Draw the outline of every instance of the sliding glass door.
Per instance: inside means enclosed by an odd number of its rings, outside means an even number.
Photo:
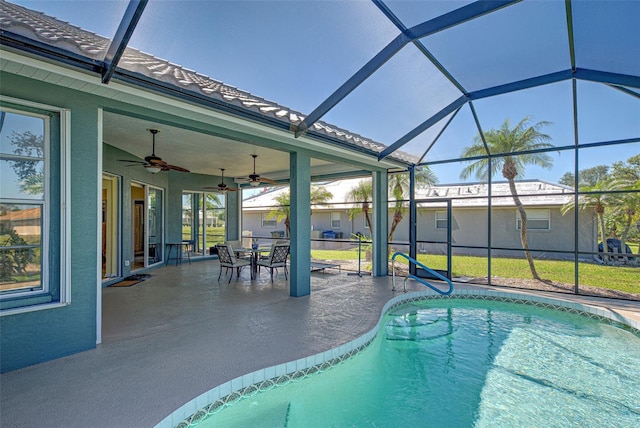
[[[193,244],[193,254],[197,256],[202,256],[209,255],[212,247],[219,243],[224,242],[226,234],[225,231],[226,223],[225,196],[219,194],[200,192],[184,192],[182,200],[182,235],[183,241],[191,241]]]
[[[132,267],[132,271],[144,268],[158,263],[162,263],[164,259],[164,196],[163,189],[140,183],[131,182],[132,226],[132,252],[134,256]]]
[[[102,232],[101,237],[102,279],[105,280],[120,276],[119,238],[120,234],[120,181],[119,177],[105,173],[102,177],[102,213],[101,217],[102,223]]]

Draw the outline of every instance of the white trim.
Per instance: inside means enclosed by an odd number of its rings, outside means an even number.
[[[96,199],[97,209],[96,236],[96,265],[96,345],[100,344],[102,340],[102,260],[101,256],[102,252],[102,208],[103,154],[103,109],[98,107],[97,114],[97,177],[97,186]]]
[[[61,205],[60,210],[61,214],[61,229],[60,233],[61,239],[61,257],[62,257],[60,269],[60,303],[71,303],[71,297],[71,205],[70,201],[71,197],[71,113],[69,109],[61,109],[60,114],[61,166],[60,199]]]
[[[446,224],[445,226],[446,227],[438,227],[438,221],[445,221],[445,225],[447,220],[447,211],[436,210],[435,212],[434,210],[435,229],[438,230],[446,230],[447,228]],[[445,218],[444,219],[440,218],[439,220],[438,215],[439,214],[444,214],[445,216]]]
[[[547,228],[530,228],[528,223],[527,226],[527,231],[533,231],[531,232],[540,231],[542,232],[551,230],[551,209],[547,208],[524,208],[527,215],[528,222],[532,220],[539,220],[537,221],[546,220],[548,224]],[[521,218],[519,210],[516,210],[516,230],[521,230]],[[534,213],[543,212],[544,210],[546,213],[546,219],[538,218],[531,218],[531,214]]]
[[[58,303],[35,305],[29,307],[8,309],[0,311],[2,315],[33,311],[56,307],[65,306],[71,302],[71,285],[70,281],[71,261],[71,252],[70,248],[71,236],[71,212],[69,200],[70,199],[71,173],[70,161],[71,151],[70,147],[71,111],[64,108],[1,95],[0,101],[37,109],[59,113],[60,142],[60,244],[59,299]],[[44,137],[45,141],[44,154],[45,170],[43,204],[43,224],[41,240],[41,276],[43,291],[50,292],[50,283],[48,258],[42,254],[54,249],[49,248],[50,232],[49,216],[51,211],[51,199],[50,190],[51,186],[50,165],[51,124],[49,117],[20,110],[5,108],[20,114],[35,117],[42,118],[44,122]],[[15,294],[10,297],[18,296]]]
[[[55,302],[57,303],[40,304],[7,309],[0,311],[0,317],[18,314],[25,313],[34,312],[44,310],[59,308],[69,306],[69,303],[63,303]]]
[[[334,211],[330,211],[330,225],[332,229],[341,229],[341,213],[342,212],[333,210]],[[334,214],[337,214],[337,219],[338,225],[336,226],[335,227],[333,223],[334,221],[334,217],[333,219]]]
[[[277,219],[278,218],[269,219],[267,218],[269,214],[268,212],[266,213],[261,213],[261,227],[264,228],[277,228],[279,223]],[[273,225],[265,225],[265,220],[268,222],[273,222]]]

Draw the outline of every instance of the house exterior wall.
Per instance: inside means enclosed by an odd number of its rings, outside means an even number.
[[[70,169],[71,192],[67,202],[71,208],[70,247],[71,251],[70,272],[70,302],[66,306],[4,315],[0,316],[0,371],[5,372],[94,348],[97,340],[97,305],[99,245],[98,220],[98,202],[100,198],[101,175],[103,171],[121,177],[121,261],[132,260],[131,187],[133,181],[161,188],[164,192],[164,226],[165,242],[181,239],[181,202],[183,190],[200,188],[211,184],[211,176],[174,172],[150,174],[144,168],[128,167],[117,160],[131,156],[107,144],[100,145],[101,127],[101,108],[133,113],[147,117],[162,117],[166,120],[165,114],[43,82],[0,71],[3,95],[21,100],[69,109],[71,113],[69,171]],[[59,256],[60,236],[51,236],[50,247],[55,256]],[[229,218],[238,213],[238,195],[231,195]],[[121,264],[122,276],[129,276],[131,267]],[[102,170],[99,169],[99,159],[102,154]],[[51,177],[55,185],[59,177]]]
[[[4,372],[93,348],[96,344],[96,288],[98,249],[98,206],[97,202],[98,170],[99,103],[97,99],[75,91],[24,78],[16,75],[1,72],[2,93],[7,96],[71,110],[71,123],[70,134],[71,140],[70,173],[73,184],[67,201],[71,211],[70,248],[71,252],[70,275],[70,304],[62,307],[5,315],[0,318],[1,327],[0,344],[0,370]],[[52,237],[50,250],[55,253],[60,244],[59,237]]]

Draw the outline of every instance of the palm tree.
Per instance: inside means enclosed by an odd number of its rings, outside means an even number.
[[[524,176],[525,165],[532,164],[548,169],[552,167],[552,158],[545,153],[529,153],[533,151],[553,147],[550,136],[539,131],[551,123],[543,121],[531,125],[531,117],[526,117],[511,129],[508,118],[499,129],[492,129],[484,133],[486,147],[480,135],[475,135],[473,144],[463,150],[462,157],[483,157],[473,162],[462,170],[460,176],[463,180],[473,175],[482,180],[487,180],[489,175],[495,175],[501,170],[503,177],[507,179],[512,197],[521,217],[521,241],[533,278],[539,280],[540,278],[536,271],[532,256],[528,250],[527,231],[527,215],[516,189],[515,180]],[[492,154],[505,154],[500,157],[491,159],[487,157],[487,149]],[[522,154],[518,152],[528,152]]]
[[[276,218],[277,223],[283,220],[286,230],[287,237],[291,236],[290,235],[290,191],[285,192],[281,193],[273,198],[274,201],[277,202],[278,206],[270,211],[267,216],[268,219]]]
[[[284,220],[287,237],[291,236],[290,235],[290,191],[285,191],[274,197],[273,200],[277,202],[278,206],[269,212],[267,219],[276,218],[278,222]],[[310,201],[312,206],[326,202],[332,198],[334,195],[323,187],[312,185],[310,189]]]
[[[352,208],[349,212],[350,220],[353,220],[358,214],[363,213],[369,230],[372,231],[372,224],[370,214],[370,206],[369,201],[372,200],[373,190],[371,179],[363,179],[347,193],[346,198],[348,200],[356,203],[356,207]]]
[[[408,197],[409,191],[409,173],[400,173],[391,175],[388,183],[389,187],[389,191],[395,200],[393,220],[388,235],[388,242],[392,242],[395,231],[398,225],[402,220],[406,210],[403,201]],[[416,168],[415,177],[416,187],[427,187],[437,183],[437,178],[430,168],[426,167]]]
[[[310,189],[310,195],[311,209],[315,205],[325,203],[333,198],[333,194],[324,187],[312,185]],[[313,212],[310,213],[313,214]]]
[[[580,192],[586,192],[586,194],[579,196],[579,202],[580,208],[583,209],[593,207],[598,219],[600,235],[600,239],[603,244],[603,250],[606,251],[606,240],[607,236],[605,224],[605,210],[608,203],[607,198],[603,193],[597,193],[609,190],[609,180],[605,180],[589,186],[586,185],[578,186]],[[561,213],[564,215],[575,207],[574,200],[562,206]]]

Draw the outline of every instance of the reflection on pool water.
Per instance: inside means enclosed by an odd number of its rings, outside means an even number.
[[[379,334],[365,350],[328,370],[274,389],[237,400],[201,421],[197,427],[393,427],[399,426],[470,427],[505,427],[528,426],[561,427],[640,427],[640,338],[629,331],[579,315],[521,304],[475,300],[448,299],[420,301],[394,308],[384,318]]]

